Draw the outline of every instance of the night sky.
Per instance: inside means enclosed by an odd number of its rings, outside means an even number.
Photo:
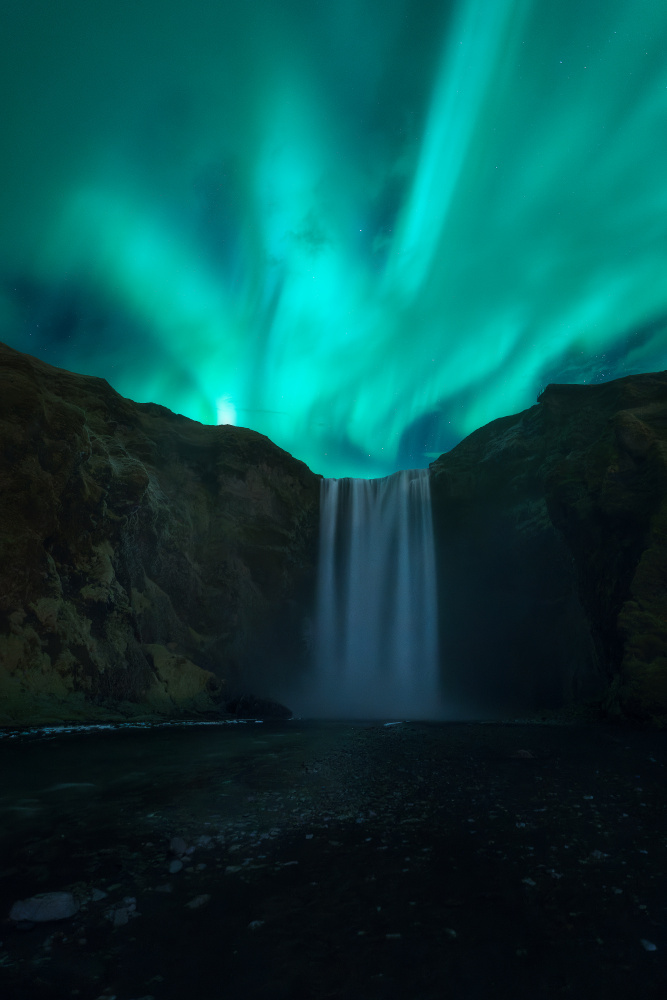
[[[233,423],[257,429],[323,474],[373,476],[426,464],[484,422],[529,406],[549,381],[591,382],[667,367],[667,6],[660,0],[209,0],[3,0],[0,18],[0,75],[3,111],[0,175],[0,339],[64,368],[105,377],[123,396],[157,402],[206,423]]]

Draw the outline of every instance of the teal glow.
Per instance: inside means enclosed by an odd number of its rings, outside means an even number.
[[[667,367],[667,143],[667,10],[654,0],[563,0],[555,5],[533,0],[350,0],[318,5],[302,0],[149,1],[121,5],[115,0],[6,0],[0,47],[0,82],[11,100],[4,125],[0,193],[0,338],[60,366],[101,375],[127,397],[156,401],[203,422],[231,422],[255,428],[326,476],[381,476],[398,468],[422,466],[484,422],[529,406],[548,381],[593,381]]]

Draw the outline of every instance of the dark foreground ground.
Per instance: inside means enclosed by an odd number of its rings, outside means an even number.
[[[665,788],[666,734],[590,726],[498,724],[287,723],[104,731],[0,738],[0,995],[4,1000],[42,998],[145,1000],[289,1000],[303,997],[366,1000],[441,998],[650,998],[667,996],[667,837]],[[82,906],[75,916],[55,923],[18,924],[6,918],[15,900],[62,889],[73,893]]]

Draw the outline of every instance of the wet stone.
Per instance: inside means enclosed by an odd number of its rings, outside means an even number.
[[[10,919],[16,922],[24,922],[29,921],[34,923],[66,919],[75,915],[79,909],[79,905],[71,893],[63,892],[52,892],[37,895],[28,899],[17,901],[12,907],[9,915]]]
[[[107,988],[121,1000],[156,994],[156,1000],[179,1000],[194,990],[203,997],[219,995],[223,976],[225,1000],[327,996],[341,1000],[435,1000],[444,982],[455,996],[487,997],[496,983],[511,1000],[533,1000],[545,980],[544,995],[626,1000],[637,981],[646,997],[663,995],[665,952],[660,930],[667,880],[664,785],[665,735],[616,733],[602,728],[420,724],[363,729],[357,724],[294,724],[266,733],[272,754],[234,736],[222,755],[220,733],[195,733],[186,749],[182,730],[171,743],[180,764],[164,769],[165,742],[142,744],[144,771],[132,796],[124,786],[90,810],[88,828],[58,816],[57,841],[51,816],[38,840],[40,817],[29,819],[29,853],[0,829],[6,857],[17,867],[7,901],[35,893],[34,858],[49,859],[55,884],[88,904],[85,917],[64,925],[18,933],[19,921],[8,927],[0,967],[11,988],[1,1000],[31,1000],[22,984],[43,979],[43,995],[92,999]],[[73,745],[70,769],[86,778],[85,756]],[[540,765],[538,775],[531,759],[511,760],[518,748],[528,748]],[[100,865],[90,881],[80,881],[91,859]],[[186,846],[178,856],[170,847],[174,830]],[[128,740],[127,756],[134,760],[138,740]],[[111,778],[123,763],[108,759]],[[171,863],[183,873],[164,879]],[[93,887],[110,895],[98,903]],[[130,906],[140,899],[143,920]]]
[[[211,897],[210,894],[200,894],[189,901],[185,905],[190,909],[197,909],[203,906],[210,901]]]
[[[176,857],[179,858],[185,855],[188,850],[187,844],[183,838],[179,837],[173,837],[170,842],[169,848],[171,853]]]

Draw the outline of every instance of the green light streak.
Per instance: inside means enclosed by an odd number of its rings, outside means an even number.
[[[188,5],[156,0],[120,7],[113,0],[11,3],[0,61],[0,80],[16,99],[7,116],[0,210],[7,221],[0,236],[1,337],[54,363],[103,375],[124,395],[161,403],[204,422],[237,422],[259,430],[325,475],[381,475],[398,467],[419,466],[486,421],[530,405],[547,379],[595,380],[667,366],[667,146],[659,140],[667,126],[667,14],[651,0],[563,0],[556,7],[533,0],[463,0],[453,3],[376,0],[314,7],[299,0]],[[109,320],[104,334],[84,312],[67,327],[55,322],[60,300],[72,291]],[[38,290],[26,301],[19,288],[26,281]]]

